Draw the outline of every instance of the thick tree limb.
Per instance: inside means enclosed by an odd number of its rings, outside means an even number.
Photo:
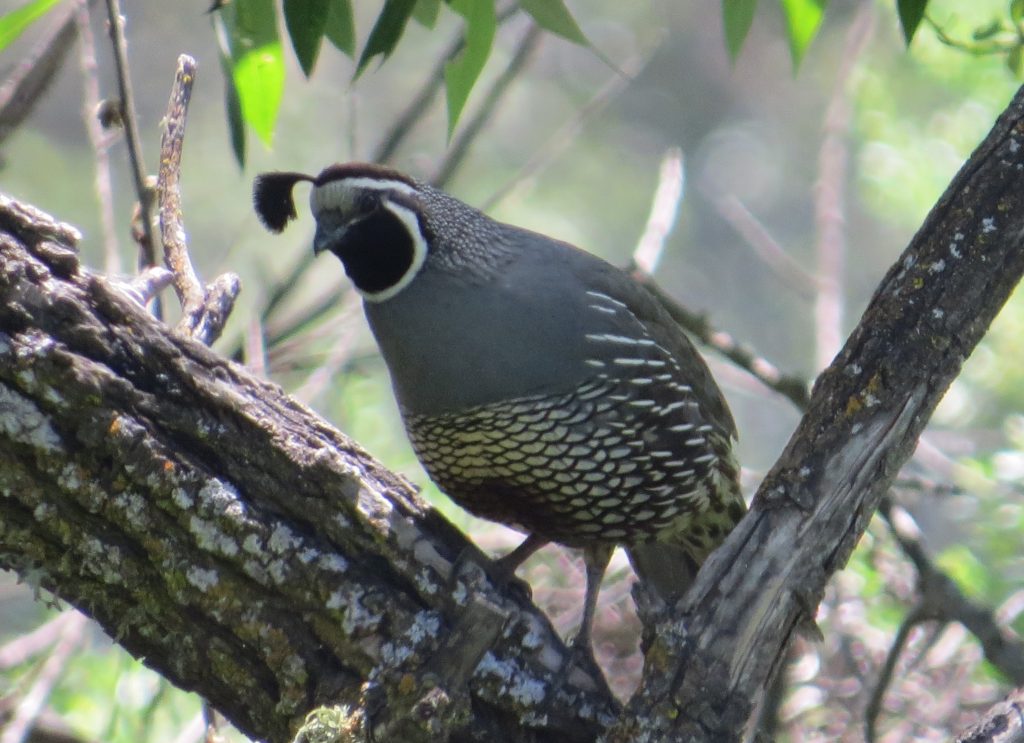
[[[523,598],[495,592],[473,561],[455,562],[471,545],[398,478],[284,392],[151,318],[129,293],[80,267],[72,249],[77,233],[42,214],[0,197],[0,565],[57,594],[97,619],[117,641],[179,686],[200,692],[250,736],[275,741],[287,740],[311,708],[330,702],[358,708],[372,730],[400,732],[399,740],[462,740],[502,732],[502,741],[589,741],[612,720],[617,708],[603,684],[575,666],[563,672],[567,652],[546,618]]]
[[[951,184],[903,255],[887,274],[842,352],[816,383],[808,411],[777,464],[763,481],[748,515],[703,567],[693,588],[674,613],[656,628],[657,640],[649,652],[641,688],[609,740],[735,740],[741,735],[755,704],[777,672],[794,629],[814,613],[828,578],[845,564],[880,500],[911,452],[935,406],[1020,279],[1024,264],[1024,97],[1022,90]]]

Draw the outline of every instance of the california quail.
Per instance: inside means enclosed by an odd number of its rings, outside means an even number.
[[[518,528],[531,536],[502,562],[509,572],[548,540],[583,549],[587,568],[587,592],[576,646],[590,650],[590,630],[601,580],[614,545],[625,544],[637,571],[666,602],[679,597],[693,571],[745,513],[732,448],[736,425],[704,361],[657,301],[628,274],[564,242],[499,222],[438,190],[384,166],[352,163],[332,165],[315,177],[297,173],[266,173],[255,179],[255,211],[270,231],[279,232],[296,216],[291,191],[298,181],[312,182],[311,207],[316,223],[314,251],[335,253],[364,300],[365,313],[388,368],[405,427],[418,458],[439,488],[474,514]]]

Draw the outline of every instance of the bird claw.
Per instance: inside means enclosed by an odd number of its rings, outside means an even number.
[[[595,657],[591,638],[577,635],[569,642],[569,656],[566,663],[567,667],[577,666],[595,678],[604,679],[603,672]]]
[[[590,640],[577,634],[567,645],[568,651],[559,669],[548,683],[550,689],[561,689],[570,681],[576,688],[587,688],[601,694],[606,698],[616,700],[610,688],[602,670],[596,661]],[[552,693],[537,713],[543,716],[556,695]]]
[[[474,547],[470,546],[465,549],[457,556],[452,568],[451,576],[455,581],[466,572],[470,565],[474,566],[484,573],[492,585],[498,589],[506,591],[514,595],[517,600],[532,602],[532,589],[526,581],[515,576],[515,571],[519,563],[509,563],[505,557],[493,560],[489,559]]]

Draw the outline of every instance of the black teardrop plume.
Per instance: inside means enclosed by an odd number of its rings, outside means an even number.
[[[297,217],[292,192],[294,185],[301,181],[314,182],[314,178],[306,174],[291,172],[270,172],[258,175],[254,180],[253,191],[254,208],[262,224],[269,230],[275,233],[282,232],[289,221]]]

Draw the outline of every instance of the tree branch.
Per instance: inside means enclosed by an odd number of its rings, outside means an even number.
[[[118,0],[106,0],[108,23],[108,29],[111,39],[120,99],[120,111],[124,127],[130,162],[130,169],[139,204],[142,237],[140,247],[139,268],[156,265],[157,250],[153,225],[153,208],[154,196],[152,188],[146,183],[146,173],[127,58],[127,43],[124,33],[124,21]]]
[[[957,737],[956,743],[1024,743],[1024,690],[1018,688],[1003,701],[992,707],[983,719]]]
[[[458,532],[353,443],[272,386],[187,338],[175,337],[123,290],[79,266],[75,230],[0,196],[0,564],[73,603],[98,620],[116,640],[183,688],[200,691],[250,736],[285,741],[312,707],[327,703],[356,710],[362,725],[410,740],[473,739],[590,741],[611,723],[617,708],[602,682],[574,665],[545,617],[520,596],[495,590],[475,564],[486,562]],[[1021,92],[957,177],[900,260],[890,270],[845,348],[815,386],[807,415],[738,528],[705,565],[688,597],[656,629],[641,688],[609,740],[736,740],[783,659],[792,630],[813,613],[828,577],[844,563],[938,401],[1024,271],[1024,151],[1024,99]]]
[[[65,60],[76,34],[75,12],[76,6],[69,4],[57,12],[48,32],[14,68],[0,86],[0,144],[6,141],[9,136],[29,116],[48,89]]]
[[[545,616],[523,597],[495,591],[477,565],[487,561],[463,536],[417,497],[408,483],[385,470],[355,444],[280,391],[190,339],[179,337],[145,311],[128,292],[81,267],[74,252],[75,230],[0,196],[0,565],[65,599],[96,619],[114,639],[177,685],[201,693],[247,734],[261,739],[287,741],[310,709],[323,704],[346,704],[360,710],[373,730],[402,730],[402,740],[476,739],[502,729],[504,741],[588,741],[612,721],[617,706],[602,682],[575,665]],[[452,647],[450,639],[473,628],[475,641]]]
[[[1024,155],[1019,138],[1024,131],[1024,95],[1021,91],[953,181],[903,255],[889,271],[842,352],[815,385],[807,414],[757,493],[750,512],[701,569],[695,585],[670,617],[658,624],[640,690],[608,739],[620,742],[648,734],[653,739],[733,740],[739,738],[756,703],[778,670],[794,629],[813,615],[829,577],[846,562],[880,500],[909,455],[934,408],[1024,272]]]

